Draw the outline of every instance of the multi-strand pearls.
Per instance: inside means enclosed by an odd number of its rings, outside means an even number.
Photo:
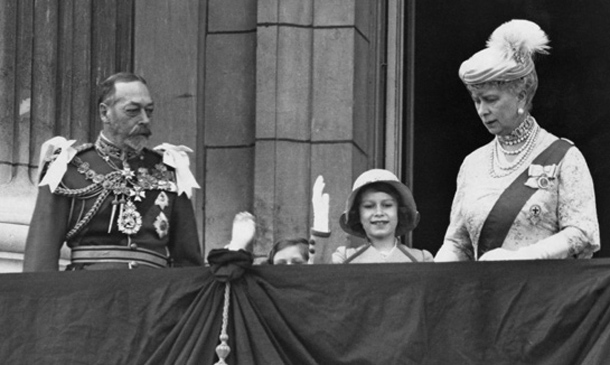
[[[516,150],[507,150],[503,148],[501,143],[497,143],[497,148],[505,155],[517,155],[524,151],[526,149],[527,145],[527,143],[522,146]]]
[[[526,119],[517,129],[522,128],[518,137],[522,143],[525,139],[525,144],[515,151],[508,151],[502,148],[501,144],[510,144],[500,140],[502,139],[498,136],[497,136],[491,149],[491,154],[490,175],[495,178],[505,177],[509,175],[520,168],[530,155],[534,148],[536,139],[540,129],[533,117],[529,116]],[[501,162],[499,157],[500,153],[517,156],[514,161],[508,164],[504,164]],[[518,139],[512,139],[510,146],[511,145],[517,144],[512,142]]]

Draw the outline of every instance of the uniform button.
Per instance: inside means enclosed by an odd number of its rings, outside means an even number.
[[[130,247],[132,250],[136,250],[138,247],[136,243],[132,243],[131,242]]]
[[[134,269],[138,268],[139,264],[135,261],[130,261],[129,263],[129,267],[130,269]]]

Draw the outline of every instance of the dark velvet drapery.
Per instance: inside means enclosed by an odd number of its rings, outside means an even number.
[[[292,266],[256,266],[246,269],[242,277],[232,280],[228,330],[231,352],[227,359],[228,364],[470,364],[607,364],[610,358],[610,259],[574,261],[497,262],[426,264],[371,264]],[[0,364],[213,364],[218,360],[215,353],[221,328],[225,284],[214,277],[228,278],[209,268],[181,268],[183,269],[11,274],[0,274]]]

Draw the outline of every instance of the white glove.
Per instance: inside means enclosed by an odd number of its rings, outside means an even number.
[[[560,234],[555,235],[544,239],[532,245],[521,248],[515,251],[508,250],[501,248],[494,249],[482,255],[479,261],[521,260],[557,259],[564,259],[568,257],[570,252],[570,241]]]
[[[498,261],[521,260],[525,260],[528,258],[522,257],[517,253],[520,251],[513,251],[502,248],[497,248],[484,253],[479,259],[479,261]]]
[[[323,192],[325,185],[322,175],[319,175],[316,180],[313,186],[312,193],[313,217],[313,230],[323,233],[330,233],[329,224],[329,195]]]
[[[242,249],[247,250],[249,244],[254,240],[256,229],[256,224],[254,216],[248,212],[240,212],[234,217],[232,228],[231,240],[227,248],[230,250],[236,251]]]
[[[574,231],[578,232],[577,228],[569,227],[554,235],[541,240],[534,244],[520,249],[517,252],[525,259],[565,259],[570,256],[571,248],[569,233]]]

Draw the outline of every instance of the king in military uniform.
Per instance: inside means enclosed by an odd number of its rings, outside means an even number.
[[[201,265],[203,261],[199,244],[193,208],[190,199],[193,189],[199,187],[190,171],[187,147],[164,144],[151,150],[145,147],[151,132],[149,127],[154,107],[146,82],[142,77],[129,73],[117,73],[100,84],[99,112],[104,128],[95,142],[73,147],[75,142],[57,136],[44,143],[41,149],[40,180],[37,200],[26,242],[24,262],[24,271],[51,271],[59,269],[60,250],[64,242],[71,248],[71,263],[67,268],[75,270],[85,269],[89,270],[123,268],[184,266]]]

